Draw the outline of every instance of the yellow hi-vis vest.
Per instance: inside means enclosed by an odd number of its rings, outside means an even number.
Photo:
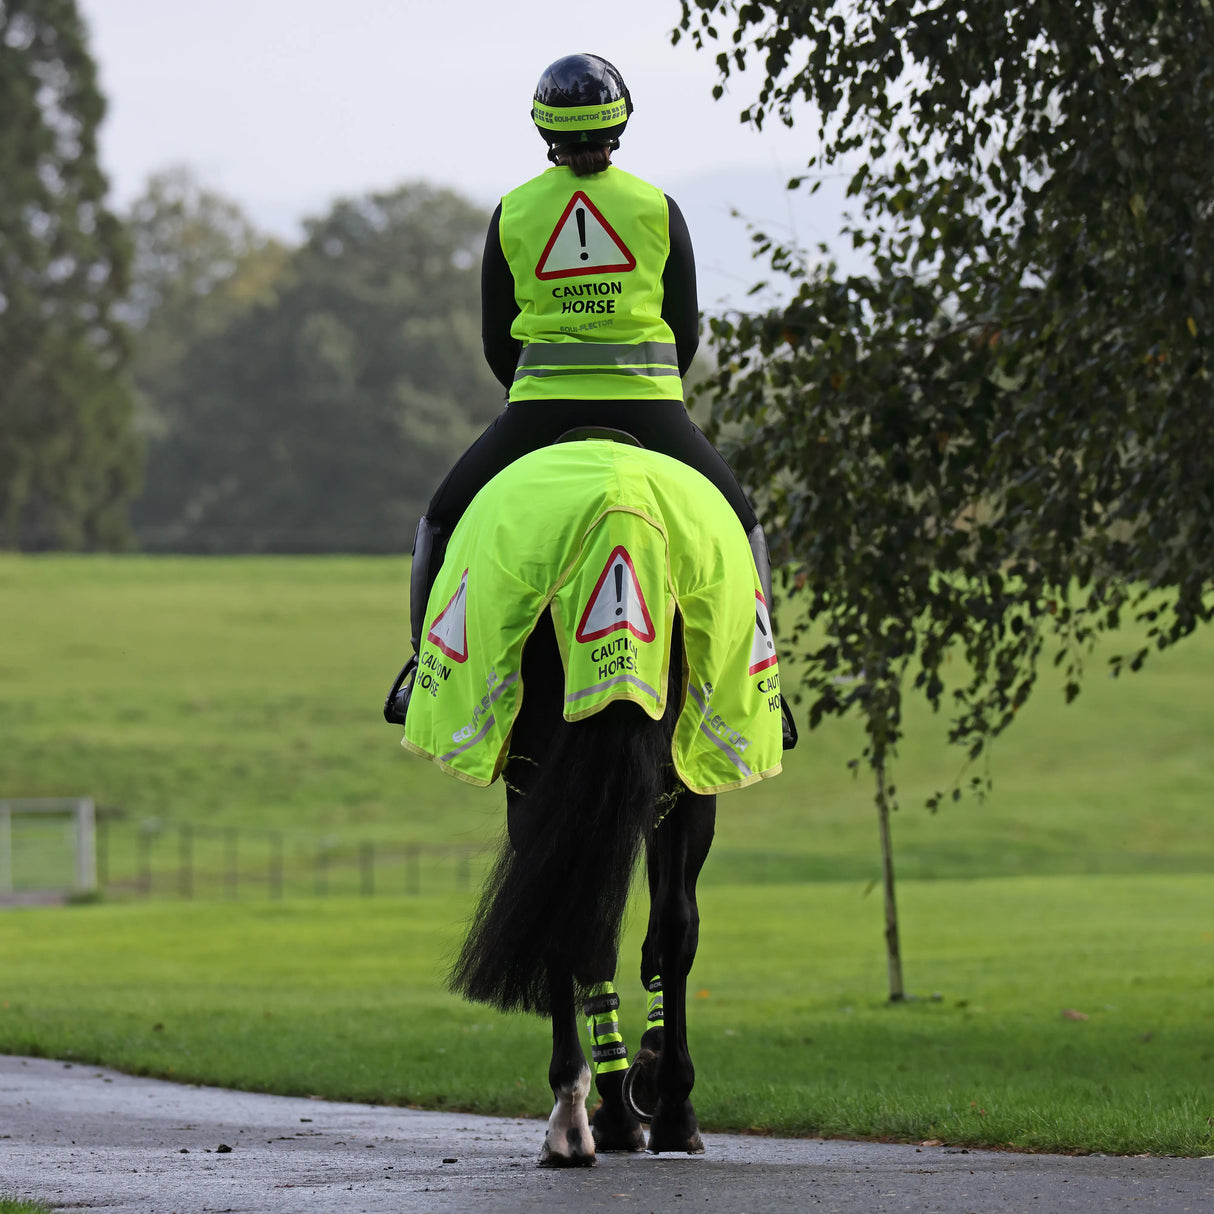
[[[662,190],[614,167],[579,179],[567,166],[554,167],[504,196],[499,223],[500,246],[512,273],[519,311],[510,333],[524,344],[509,399],[513,401],[555,399],[684,399],[673,332],[662,318],[663,272],[670,250],[668,205]]]
[[[458,523],[428,602],[427,624],[402,744],[465,782],[485,786],[501,772],[522,694],[520,676],[523,645],[544,611],[550,608],[565,672],[564,718],[571,721],[589,716],[617,698],[635,702],[654,720],[666,711],[672,627],[676,609],[683,618],[684,653],[672,658],[684,669],[684,698],[671,747],[678,778],[692,791],[706,795],[745,786],[781,771],[782,746],[778,664],[768,614],[746,536],[731,507],[701,474],[662,454],[606,441],[560,443],[523,456],[484,487]]]

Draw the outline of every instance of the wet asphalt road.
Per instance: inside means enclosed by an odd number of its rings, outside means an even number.
[[[914,1212],[1091,1211],[1208,1212],[1214,1209],[1214,1160],[1037,1156],[926,1147],[705,1134],[705,1156],[602,1156],[594,1169],[557,1172],[535,1168],[544,1123],[287,1098],[180,1085],[47,1060],[0,1057],[0,1195],[35,1198],[55,1208],[126,1214],[324,1214],[328,1212],[415,1214],[433,1211],[541,1212],[612,1210],[688,1214],[693,1211],[763,1214],[769,1211]]]

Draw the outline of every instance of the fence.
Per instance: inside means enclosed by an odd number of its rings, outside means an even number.
[[[469,888],[484,848],[478,845],[434,845],[249,828],[205,826],[193,823],[150,819],[137,822],[99,817],[96,826],[97,886],[110,895],[241,898],[252,897],[282,898],[287,895],[407,894]]]
[[[71,890],[81,895],[96,890],[94,803],[89,797],[0,799],[0,898],[6,899],[45,889]]]

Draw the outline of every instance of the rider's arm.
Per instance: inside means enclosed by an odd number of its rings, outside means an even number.
[[[482,261],[481,288],[482,318],[482,346],[490,369],[503,386],[509,389],[513,382],[522,343],[511,336],[511,326],[520,310],[515,297],[513,277],[501,247],[499,231],[501,208],[499,204],[492,217],[488,231]]]
[[[684,218],[674,201],[667,196],[669,215],[670,252],[663,274],[663,319],[670,325],[675,337],[680,374],[685,375],[691,365],[699,343],[699,317],[694,258],[690,236]]]

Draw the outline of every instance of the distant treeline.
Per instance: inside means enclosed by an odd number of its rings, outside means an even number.
[[[186,168],[157,173],[125,216],[111,208],[95,135],[106,110],[77,4],[0,5],[0,399],[0,549],[111,549],[134,546],[153,551],[212,552],[403,551],[409,547],[415,522],[448,465],[499,409],[502,393],[480,356],[478,292],[480,251],[489,216],[451,192],[419,184],[333,203],[328,213],[306,222],[303,242],[293,247],[259,234],[235,204],[202,187]]]
[[[479,341],[479,260],[488,216],[455,194],[421,184],[336,202],[325,216],[306,222],[304,243],[292,248],[257,233],[234,204],[200,187],[186,169],[156,175],[127,218],[134,244],[133,285],[125,316],[134,333],[134,380],[146,461],[143,487],[131,510],[136,542],[149,551],[204,552],[400,551],[408,548],[416,520],[448,466],[501,406],[502,391],[485,366]]]

